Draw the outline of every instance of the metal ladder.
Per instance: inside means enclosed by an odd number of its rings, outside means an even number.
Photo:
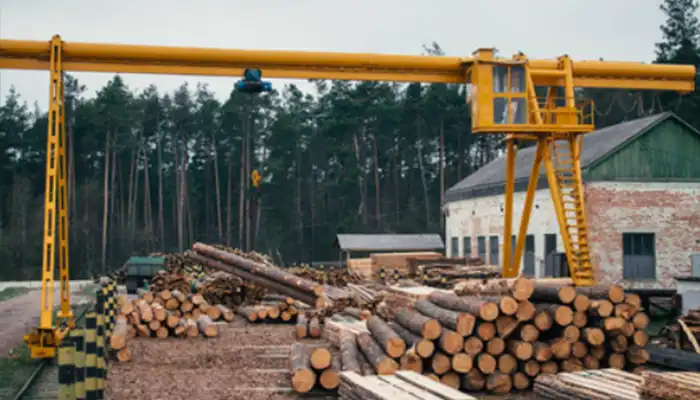
[[[590,253],[581,178],[580,164],[574,154],[578,147],[579,136],[573,134],[566,139],[552,140],[553,161],[556,179],[560,194],[566,228],[564,233],[569,236],[564,239],[565,246],[572,280],[575,285],[590,285],[594,283],[594,272]]]

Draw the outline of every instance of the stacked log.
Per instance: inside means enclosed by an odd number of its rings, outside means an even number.
[[[306,393],[310,391],[315,387],[321,388],[327,390],[336,390],[340,383],[341,362],[337,355],[333,355],[328,345],[310,345],[297,342],[292,345],[290,355],[291,385],[294,390],[299,393]]]
[[[217,321],[231,322],[234,318],[234,311],[222,305],[209,305],[200,294],[185,294],[177,290],[165,290],[157,293],[141,291],[139,298],[133,301],[126,296],[120,296],[117,301],[118,309],[115,328],[110,339],[110,347],[118,361],[130,361],[131,353],[126,346],[127,340],[137,337],[153,337],[163,339],[171,337],[194,338],[201,336],[208,337],[214,337],[218,335]]]
[[[236,254],[232,251],[225,251],[200,243],[194,243],[193,248],[194,252],[189,253],[190,258],[211,268],[233,274],[246,281],[265,288],[281,295],[287,296],[318,309],[324,308],[326,301],[324,296],[324,288],[321,284],[298,277],[290,273],[266,263],[254,261]]]
[[[295,323],[304,325],[304,329],[308,329],[305,313],[306,308],[304,308],[297,302],[293,298],[289,297],[274,295],[265,295],[260,303],[252,305],[238,307],[235,312],[251,323]]]
[[[590,288],[575,288],[568,283],[521,279],[480,280],[461,287],[461,293],[473,293],[463,296],[443,291],[434,291],[427,298],[413,301],[411,307],[398,307],[391,312],[391,321],[384,323],[375,315],[365,320],[367,331],[350,332],[356,336],[360,351],[365,355],[377,375],[392,374],[398,369],[412,370],[438,380],[444,384],[459,389],[490,392],[499,394],[530,388],[539,375],[605,368],[633,371],[647,362],[649,355],[645,349],[648,339],[644,331],[646,317],[633,296],[625,296],[623,289],[615,285],[601,285]]]

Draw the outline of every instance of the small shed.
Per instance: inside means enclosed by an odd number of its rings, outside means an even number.
[[[333,246],[339,248],[341,252],[345,253],[347,259],[350,259],[350,253],[355,252],[369,253],[372,252],[386,252],[433,251],[444,250],[444,243],[439,234],[338,234]]]

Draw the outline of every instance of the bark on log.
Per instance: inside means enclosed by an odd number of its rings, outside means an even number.
[[[375,339],[386,353],[393,358],[399,358],[406,351],[406,345],[404,340],[395,332],[391,328],[384,320],[376,316],[372,316],[367,321],[367,329],[371,332]]]
[[[460,297],[451,293],[441,292],[434,292],[429,295],[429,300],[435,304],[441,307],[456,311],[466,312],[478,317],[486,321],[493,321],[499,316],[499,308],[497,304],[474,297]]]
[[[474,280],[463,282],[457,290],[462,295],[509,295],[519,301],[528,300],[532,293],[534,287],[532,280],[525,278],[508,278],[504,279]]]
[[[324,297],[316,295],[312,292],[304,292],[295,288],[285,285],[283,282],[272,280],[266,277],[258,275],[249,271],[231,266],[211,258],[205,257],[195,253],[187,253],[190,258],[211,268],[214,268],[237,276],[245,280],[275,292],[282,293],[297,300],[312,306],[318,309],[322,309],[325,305],[325,301]]]
[[[603,299],[610,300],[611,302],[616,304],[624,302],[625,296],[624,289],[621,285],[598,283],[597,285],[589,287],[577,287],[577,293],[585,295],[592,299]]]
[[[395,318],[396,322],[415,334],[427,339],[432,340],[437,339],[441,333],[441,327],[438,321],[427,317],[415,311],[404,308],[396,313]]]
[[[348,332],[342,331],[340,338],[340,350],[342,369],[344,371],[352,371],[362,375],[358,355],[357,345],[355,335]]]
[[[357,336],[357,342],[360,348],[378,375],[391,375],[395,373],[399,366],[393,359],[386,355],[379,345],[375,341],[371,335],[363,332]]]
[[[300,393],[305,393],[310,391],[316,383],[316,375],[310,365],[311,350],[302,344],[297,342],[291,346],[290,363],[292,376],[291,385],[294,390]]]
[[[236,313],[241,316],[245,318],[250,322],[255,322],[258,318],[257,309],[254,308],[256,307],[247,306],[249,307],[240,307],[236,309]]]
[[[305,293],[312,293],[318,296],[324,292],[323,286],[313,281],[301,278],[291,273],[279,269],[268,267],[250,260],[228,252],[216,249],[202,243],[195,243],[192,247],[197,253],[240,269],[243,269],[253,274],[267,278],[267,279],[279,282]],[[288,293],[281,293],[286,295]]]
[[[417,311],[426,316],[438,320],[443,326],[455,331],[459,334],[465,337],[471,335],[475,325],[476,319],[473,314],[453,311],[453,310],[440,307],[433,303],[427,300],[419,300],[415,302],[414,307]]]
[[[555,304],[563,304],[565,305],[573,303],[576,297],[577,291],[575,287],[568,285],[562,285],[550,284],[543,281],[539,281],[535,280],[534,283],[533,293],[529,300],[539,302],[543,302]]]
[[[309,333],[308,331],[309,336],[313,338],[317,338],[321,337],[322,331],[319,319],[318,317],[313,317],[309,322]]]

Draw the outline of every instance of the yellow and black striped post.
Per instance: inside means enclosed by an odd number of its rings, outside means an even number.
[[[78,400],[85,400],[85,387],[84,383],[85,377],[85,352],[84,331],[77,327],[71,331],[70,336],[73,340],[75,344],[75,371],[74,375],[75,385],[75,398]]]
[[[441,272],[441,287],[443,288],[447,288],[447,279],[443,272]]]
[[[393,280],[396,282],[398,282],[400,278],[399,270],[395,269],[393,271]]]
[[[104,391],[105,367],[106,367],[105,362],[105,314],[104,314],[106,302],[104,298],[100,299],[98,294],[98,298],[96,304],[97,308],[97,327],[96,331],[97,359],[96,365],[97,369],[97,383],[96,388],[98,400],[103,399]]]
[[[60,342],[58,356],[58,369],[59,391],[59,400],[75,400],[76,396],[74,382],[75,365],[74,360],[75,347],[73,339],[69,337]]]
[[[97,312],[91,312],[86,315],[85,320],[85,396],[85,400],[97,400]]]
[[[424,272],[422,276],[422,283],[423,285],[427,285],[428,278],[428,274]]]
[[[116,323],[117,299],[117,290],[116,281],[110,279],[106,287],[106,296],[104,300],[105,304],[104,308],[105,322],[105,328],[106,337],[109,338],[110,337]]]
[[[380,281],[385,282],[385,270],[383,266],[381,267],[380,268]]]

